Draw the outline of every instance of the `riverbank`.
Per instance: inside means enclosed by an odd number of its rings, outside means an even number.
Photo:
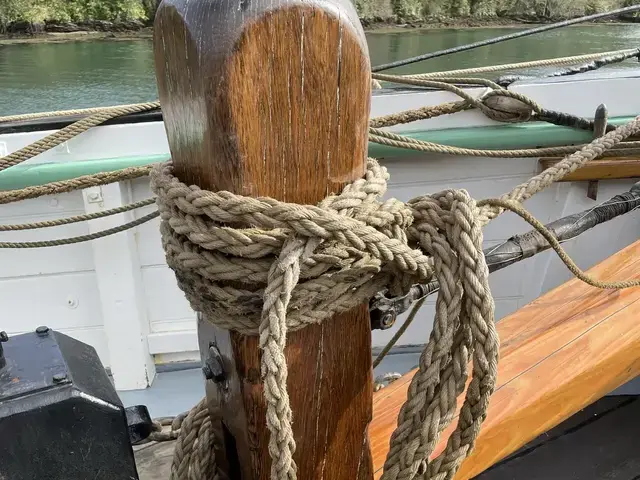
[[[543,24],[552,23],[552,20],[546,21],[539,19],[526,19],[514,17],[475,18],[471,17],[457,18],[435,17],[429,19],[409,21],[401,21],[391,18],[360,18],[364,29],[367,33],[387,33],[395,31],[412,30],[435,30],[459,28],[525,28]],[[5,34],[0,34],[0,45],[77,42],[86,41],[128,41],[142,39],[151,39],[153,35],[153,27],[143,26],[129,30],[118,27],[111,30],[92,30],[85,27],[74,31],[73,23],[70,25],[64,25],[56,31],[20,32]],[[628,20],[609,20],[596,23],[622,25],[633,23]]]
[[[55,32],[47,32],[35,34],[0,34],[0,45],[52,43],[80,42],[85,41],[127,41],[143,39],[151,39],[153,35],[153,29],[150,27],[146,27],[139,30],[131,31],[106,32],[100,31]]]

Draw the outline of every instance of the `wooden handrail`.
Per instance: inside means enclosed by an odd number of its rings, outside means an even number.
[[[621,290],[600,290],[573,279],[542,296],[499,322],[497,326],[501,341],[501,354],[497,388],[492,398],[489,412],[473,452],[463,463],[454,480],[462,480],[472,478],[539,435],[553,427],[584,407],[640,374],[640,287]],[[396,417],[403,402],[415,370],[375,394],[373,403],[374,415],[369,431],[376,478],[380,478],[384,461],[389,448],[389,437],[396,425]],[[640,240],[590,269],[592,276],[608,280],[637,278],[640,270]],[[434,456],[444,449],[451,427],[444,431]]]
[[[613,157],[604,159],[594,160],[588,163],[576,171],[570,173],[560,180],[564,182],[575,181],[598,180],[632,178],[640,177],[640,157]],[[539,161],[540,169],[543,170],[558,163],[563,158],[541,158]]]

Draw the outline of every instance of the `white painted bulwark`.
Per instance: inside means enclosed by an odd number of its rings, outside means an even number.
[[[88,243],[51,248],[0,251],[0,303],[4,315],[0,327],[12,334],[32,330],[42,323],[95,346],[104,365],[111,368],[118,390],[144,388],[153,380],[156,363],[199,361],[195,314],[177,287],[173,273],[166,265],[158,233],[158,218],[134,229]],[[465,188],[476,198],[496,197],[538,173],[537,159],[487,159],[415,154],[380,159],[392,174],[387,196],[403,200],[447,188]],[[612,116],[636,115],[640,110],[640,96],[635,95],[638,78],[602,78],[586,75],[570,82],[565,79],[516,85],[512,88],[532,97],[546,107],[590,117],[599,103],[606,103]],[[79,161],[137,155],[169,154],[163,124],[157,122],[99,127],[72,139],[63,147],[31,159],[28,164]],[[0,206],[0,223],[23,223],[99,211],[152,196],[147,178]],[[497,272],[490,277],[499,319],[570,278],[570,273],[551,251]],[[564,245],[581,268],[588,268],[638,239],[640,216],[632,213],[597,228]],[[526,207],[544,223],[597,205],[586,197],[586,183],[562,183],[549,188],[526,203]],[[1,241],[26,241],[75,236],[102,230],[139,218],[157,207],[153,206],[97,220],[41,230],[0,233]],[[430,91],[403,93],[384,91],[373,98],[372,116],[453,100],[451,93]],[[404,131],[495,124],[477,112],[467,112],[403,126]],[[488,225],[484,232],[487,247],[531,228],[515,215],[508,212]],[[429,300],[398,344],[423,344],[429,339],[435,298]],[[12,152],[50,132],[7,134],[0,137],[0,147]],[[598,203],[628,189],[635,181],[600,181]],[[384,346],[398,327],[404,315],[393,329],[373,332],[373,346]]]
[[[91,242],[106,337],[109,350],[109,361],[116,386],[119,390],[133,390],[147,387],[152,381],[155,375],[155,364],[148,348],[147,339],[149,329],[138,257],[138,247],[135,231],[130,230],[95,240]],[[131,202],[130,186],[126,181],[98,187],[94,187],[83,190],[84,205],[87,214],[117,207]],[[89,231],[93,233],[108,229],[134,220],[134,215],[131,211],[120,214],[89,221]]]

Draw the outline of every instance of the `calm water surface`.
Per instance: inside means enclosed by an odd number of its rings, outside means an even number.
[[[99,41],[50,44],[0,45],[0,116],[10,114],[120,104],[154,100],[157,96],[154,74],[151,40],[120,42]],[[637,47],[640,43],[640,25],[599,25],[573,27],[431,60],[395,70],[400,73],[413,73],[506,63]],[[367,34],[371,58],[374,65],[476,41],[511,32],[514,29],[496,28],[477,29],[399,30],[388,32],[374,32]],[[630,67],[637,65],[637,61],[629,60],[623,64]]]

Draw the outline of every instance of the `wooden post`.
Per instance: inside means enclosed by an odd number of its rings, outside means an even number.
[[[165,0],[158,10],[154,32],[157,80],[176,175],[184,182],[212,190],[227,190],[249,196],[268,196],[289,202],[314,203],[364,174],[370,101],[370,64],[364,35],[350,0]],[[322,323],[288,335],[286,354],[289,371],[288,383],[297,449],[295,453],[299,479],[367,480],[373,478],[367,431],[372,412],[371,332],[366,305]],[[216,453],[220,467],[231,479],[269,479],[270,463],[257,338],[222,331],[203,318],[199,322],[199,343],[204,360],[212,343],[221,351],[227,382],[222,386],[207,382],[207,394],[213,412],[222,415],[223,444]]]

